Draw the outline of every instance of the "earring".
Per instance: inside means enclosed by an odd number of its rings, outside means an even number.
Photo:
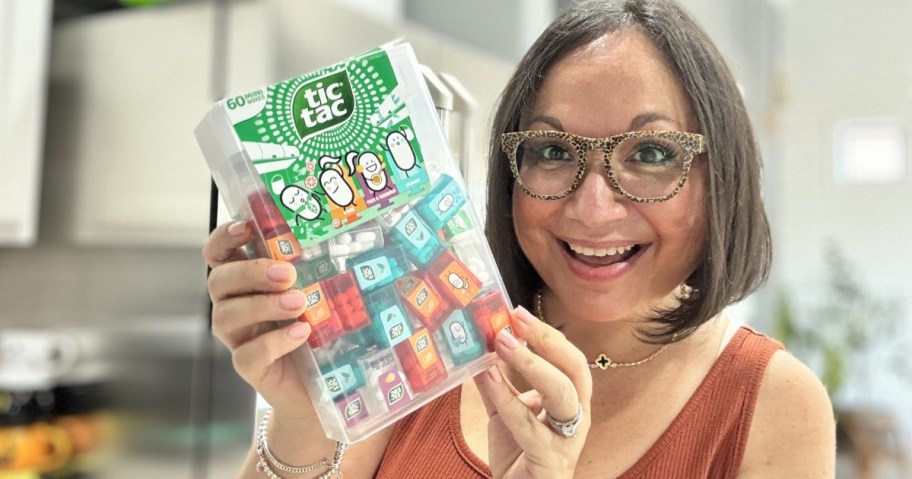
[[[690,299],[691,295],[694,290],[693,288],[685,283],[681,283],[679,287],[679,295],[682,300]]]

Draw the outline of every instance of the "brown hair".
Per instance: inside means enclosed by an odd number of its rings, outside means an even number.
[[[532,105],[545,76],[553,65],[568,53],[605,34],[633,27],[645,33],[663,54],[683,85],[708,144],[708,197],[705,203],[708,226],[701,259],[686,283],[694,290],[674,311],[657,311],[653,319],[659,325],[658,332],[643,333],[645,341],[668,342],[685,337],[728,305],[745,298],[766,280],[771,263],[771,244],[769,228],[761,197],[761,158],[741,94],[725,62],[702,28],[674,2],[669,0],[596,0],[580,4],[561,15],[543,32],[523,58],[501,94],[493,121],[489,150],[488,190],[485,231],[512,302],[531,308],[534,294],[543,282],[520,248],[513,226],[511,198],[514,184],[507,158],[500,148],[500,134],[518,130],[522,113]]]

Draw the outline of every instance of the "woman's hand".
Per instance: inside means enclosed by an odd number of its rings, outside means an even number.
[[[243,222],[222,224],[213,232],[203,248],[203,254],[207,263],[212,269],[207,283],[212,304],[212,326],[215,336],[228,347],[231,352],[234,366],[239,375],[259,392],[275,409],[293,417],[310,418],[314,413],[308,396],[288,353],[303,344],[311,334],[311,325],[297,320],[278,328],[276,322],[300,317],[304,310],[305,297],[301,291],[291,289],[296,279],[296,272],[293,264],[267,259],[249,259],[242,247],[251,240],[251,229]]]
[[[495,349],[500,359],[526,380],[532,389],[521,394],[504,378],[497,367],[478,375],[475,380],[480,390],[489,416],[488,435],[490,467],[495,478],[571,478],[590,427],[591,376],[585,356],[558,331],[539,320],[521,306],[514,312],[513,324],[518,336],[528,344],[523,344],[504,331],[498,333]],[[546,413],[561,422],[571,421],[582,408],[582,417],[574,437],[564,437],[550,427],[546,419]]]

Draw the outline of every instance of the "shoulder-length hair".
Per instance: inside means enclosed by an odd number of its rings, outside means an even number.
[[[508,161],[500,146],[501,133],[519,130],[522,113],[531,107],[548,70],[565,55],[605,34],[629,28],[644,32],[664,56],[668,65],[680,80],[690,100],[701,130],[708,142],[708,197],[705,203],[707,222],[706,240],[696,268],[686,282],[694,290],[673,311],[657,311],[651,320],[659,326],[650,332],[641,331],[643,341],[666,343],[685,337],[728,305],[741,300],[757,289],[767,278],[771,262],[771,242],[769,228],[761,197],[761,178],[762,162],[745,106],[736,82],[720,54],[700,26],[672,0],[596,0],[580,4],[561,15],[541,35],[522,59],[501,94],[493,120],[489,149],[488,189],[485,231],[512,302],[531,308],[536,290],[542,286],[542,280],[520,248],[512,222],[512,195],[515,188]]]

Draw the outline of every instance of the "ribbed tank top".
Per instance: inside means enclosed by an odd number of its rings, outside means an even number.
[[[782,347],[780,343],[743,325],[736,333],[677,417],[652,447],[618,479],[649,478],[735,478],[742,461],[761,382],[771,356]],[[434,479],[491,478],[490,468],[470,450],[462,434],[460,423],[460,404],[461,390],[457,388],[441,396],[398,423],[375,479]]]

